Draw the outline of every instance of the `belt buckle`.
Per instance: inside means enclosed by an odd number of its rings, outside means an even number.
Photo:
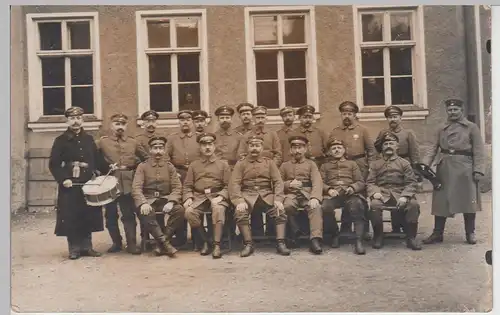
[[[259,190],[259,186],[254,186],[254,190],[258,191]]]
[[[453,149],[449,149],[450,154],[454,154],[455,152],[455,150]]]
[[[205,189],[204,190],[205,195],[206,194],[210,194],[211,193],[211,189],[209,188]]]
[[[154,197],[159,197],[160,195],[158,191],[155,191],[154,193]]]

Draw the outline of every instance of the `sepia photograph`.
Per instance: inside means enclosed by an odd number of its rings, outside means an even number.
[[[10,5],[10,37],[11,311],[32,313],[119,312],[125,313],[362,312],[491,312],[493,308],[492,114],[491,5],[382,4],[365,5],[264,4],[254,5]]]

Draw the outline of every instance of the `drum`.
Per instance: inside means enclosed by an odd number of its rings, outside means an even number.
[[[91,206],[103,206],[112,202],[118,198],[120,194],[118,187],[118,180],[113,176],[99,176],[94,179],[90,180],[83,185],[82,190],[84,194],[87,204]]]

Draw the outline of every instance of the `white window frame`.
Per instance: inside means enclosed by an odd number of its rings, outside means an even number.
[[[381,5],[377,6],[361,5],[353,5],[354,37],[356,84],[356,97],[357,103],[360,109],[358,116],[362,121],[381,121],[386,119],[383,113],[385,107],[380,106],[380,110],[374,107],[368,106],[364,110],[363,91],[362,66],[362,58],[361,49],[367,47],[389,47],[391,44],[384,45],[378,42],[370,43],[362,43],[362,26],[361,13],[386,13],[399,10],[406,11],[412,11],[413,35],[415,39],[407,43],[414,42],[415,47],[412,56],[412,68],[413,82],[414,104],[410,105],[397,105],[405,111],[402,120],[421,120],[426,118],[429,114],[427,98],[427,84],[424,29],[424,12],[423,5]],[[390,77],[390,70],[389,55],[388,51],[384,51],[384,74],[386,78]],[[385,86],[386,100],[391,98],[391,93],[390,80],[385,79]],[[384,18],[384,25],[390,22],[388,13]],[[384,28],[384,32],[390,32],[390,29]],[[398,44],[393,45],[398,47]]]
[[[245,7],[245,32],[246,54],[247,88],[247,101],[257,105],[257,96],[255,58],[253,46],[253,27],[252,16],[263,14],[303,14],[307,16],[305,22],[305,35],[307,47],[306,60],[307,96],[308,105],[312,105],[319,113],[319,102],[317,60],[316,35],[315,12],[314,6],[271,6],[267,7]],[[268,116],[268,124],[282,124],[282,120],[278,112]],[[280,74],[284,70],[279,67],[278,72],[278,80],[283,81]],[[280,95],[284,96],[284,87],[280,87]],[[316,120],[320,118],[320,113],[315,115]]]
[[[99,33],[99,25],[98,12],[74,12],[70,13],[42,13],[26,14],[26,20],[28,73],[29,97],[29,119],[28,128],[35,132],[63,131],[68,127],[63,120],[64,115],[43,115],[42,69],[40,55],[65,55],[59,51],[48,51],[40,52],[38,48],[39,42],[39,31],[37,25],[37,21],[57,21],[90,20],[90,31],[91,49],[93,60],[93,80],[94,102],[94,114],[84,114],[86,120],[82,126],[87,130],[98,130],[102,123],[101,81],[100,56]],[[62,37],[63,42],[67,40],[67,31],[63,26]],[[70,106],[67,101],[66,107]],[[87,53],[90,50],[83,50]]]
[[[200,68],[200,109],[209,112],[209,95],[208,54],[206,9],[180,9],[178,10],[145,10],[136,12],[137,58],[138,100],[138,112],[137,123],[140,127],[143,124],[139,117],[144,112],[150,109],[149,96],[149,73],[148,60],[146,51],[170,52],[174,54],[185,49],[186,52],[194,50],[190,48],[176,48],[172,49],[168,48],[148,48],[147,26],[146,22],[148,18],[190,17],[195,16],[200,17],[200,23],[198,29],[199,50],[200,58],[199,62]],[[158,122],[158,127],[174,127],[179,125],[175,110],[179,108],[175,105],[178,100],[178,90],[172,87],[173,109],[172,113],[166,113],[172,117],[164,117],[161,113]],[[171,69],[172,75],[172,83],[177,80],[176,73],[177,69],[176,66]],[[171,39],[173,30],[171,27]]]

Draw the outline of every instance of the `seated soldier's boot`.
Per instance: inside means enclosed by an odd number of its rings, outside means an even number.
[[[465,213],[464,216],[464,223],[466,235],[466,242],[469,244],[473,245],[477,243],[476,237],[474,232],[475,230],[475,220],[476,214],[474,213]]]
[[[276,227],[276,235],[277,245],[276,250],[277,248],[277,253],[283,256],[289,256],[291,252],[286,246],[285,242],[286,224],[282,223],[284,224],[277,224]]]
[[[220,242],[222,238],[223,232],[223,224],[221,223],[216,223],[213,227],[214,232],[213,233],[214,242],[213,243],[212,255],[213,259],[218,259],[222,257],[222,254],[220,246]]]
[[[139,255],[141,254],[141,250],[137,245],[136,229],[136,225],[135,222],[126,222],[125,224],[124,222],[125,233],[127,244],[127,249],[126,247],[127,252],[133,255]]]
[[[356,241],[354,245],[354,250],[355,254],[359,255],[363,255],[366,253],[363,242],[365,231],[365,222],[363,221],[357,221],[359,222],[355,222],[355,227]]]
[[[176,254],[178,250],[175,248],[171,242],[172,237],[175,232],[171,227],[166,227],[164,236],[166,241],[162,242],[162,248],[165,254],[171,257],[172,257]]]
[[[155,256],[161,256],[166,254],[166,252],[163,248],[162,249],[163,245],[161,242],[160,244],[156,244],[152,247],[152,251]]]
[[[205,228],[202,226],[196,229],[202,246],[200,250],[200,255],[204,256],[209,255],[211,251],[209,246],[208,243],[208,237]]]
[[[120,252],[123,248],[122,239],[120,233],[120,231],[113,230],[109,230],[109,233],[113,242],[113,245],[106,251],[109,253],[113,253]]]
[[[373,225],[374,234],[372,248],[377,249],[381,249],[384,245],[383,225],[381,224],[379,225]]]
[[[94,257],[101,257],[102,255],[101,253],[96,251],[93,249],[88,249],[90,250],[85,250],[81,251],[81,256]]]
[[[314,238],[311,240],[310,249],[310,250],[312,253],[317,255],[322,253],[322,251],[323,251],[321,246],[320,239],[318,238]]]
[[[446,217],[435,216],[434,219],[435,223],[434,224],[434,229],[431,235],[422,242],[425,244],[429,244],[442,243],[444,238],[443,237],[444,230],[446,221]]]
[[[364,224],[363,240],[369,242],[372,238],[369,231],[370,231],[370,221],[368,220],[366,220]]]
[[[334,248],[338,248],[340,247],[339,236],[339,229],[337,223],[337,222],[334,217],[334,219],[332,228],[332,232],[331,247]]]
[[[254,253],[254,249],[252,241],[252,235],[250,226],[247,224],[243,225],[238,225],[238,228],[243,238],[244,243],[244,247],[240,253],[240,257],[247,257],[253,254]]]
[[[411,249],[414,250],[421,250],[422,248],[420,244],[416,239],[416,237],[418,229],[418,223],[407,223],[407,227],[405,228],[407,237],[406,242],[406,246]]]

